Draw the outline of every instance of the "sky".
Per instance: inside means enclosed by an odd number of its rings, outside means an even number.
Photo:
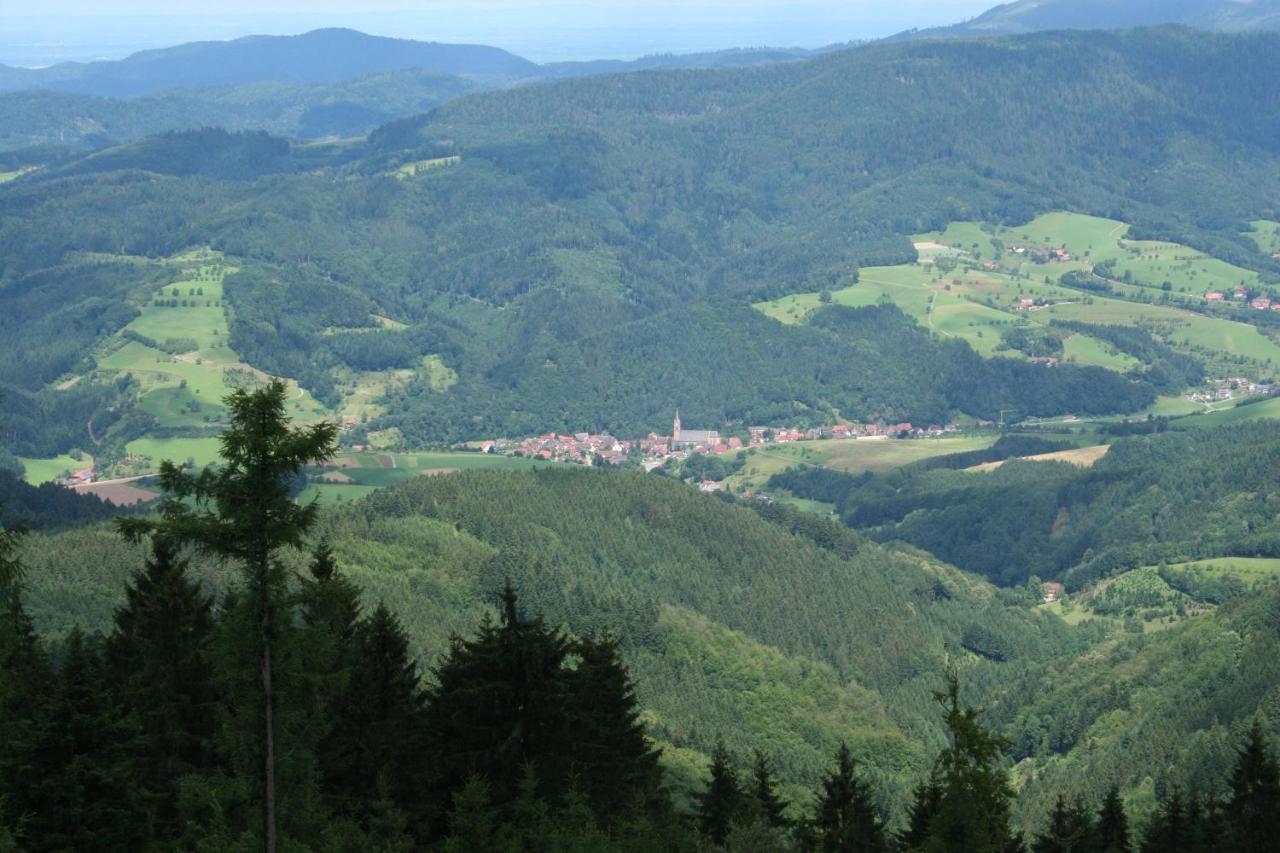
[[[954,23],[984,12],[995,0],[715,0],[558,0],[203,0],[0,0],[0,63],[33,66],[68,60],[114,59],[138,50],[197,40],[226,39],[252,34],[293,34],[324,26],[345,26],[375,34],[435,41],[481,43],[506,48],[536,61],[602,58],[629,58],[657,52],[685,52],[760,45],[813,47],[886,36],[905,29]]]

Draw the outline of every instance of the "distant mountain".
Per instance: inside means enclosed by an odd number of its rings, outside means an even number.
[[[555,63],[540,66],[493,47],[437,44],[376,37],[349,30],[321,30],[293,37],[253,37],[226,42],[202,42],[135,54],[121,61],[84,64],[67,63],[44,69],[0,67],[0,152],[50,144],[95,149],[159,133],[214,126],[232,130],[260,130],[302,138],[363,136],[383,123],[423,113],[456,96],[526,83],[648,70],[732,68],[800,61],[838,49],[754,48],[681,55],[659,54],[628,61],[614,60]]]
[[[225,42],[197,42],[164,49],[136,53],[123,60],[82,64],[62,64],[41,70],[0,68],[0,91],[38,88],[67,93],[113,97],[133,97],[175,87],[212,87],[272,81],[297,84],[331,83],[399,69],[424,69],[449,75],[507,80],[536,76],[538,65],[496,47],[431,43],[373,36],[346,29],[323,29],[295,36],[253,36]]]
[[[1114,29],[1173,24],[1180,24],[1202,29],[1232,32],[1280,28],[1280,0],[1120,0],[1019,0],[1014,2],[997,6],[970,21],[953,26],[904,33],[898,38],[921,37],[952,37],[1019,34],[1039,31],[1073,29]]]

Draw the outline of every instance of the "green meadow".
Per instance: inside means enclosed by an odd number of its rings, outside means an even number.
[[[1269,255],[1280,253],[1280,222],[1268,220],[1257,220],[1250,223],[1253,230],[1245,233],[1255,242],[1262,253]]]
[[[93,465],[93,458],[87,455],[81,455],[79,461],[66,454],[56,457],[44,459],[28,458],[24,457],[20,458],[25,470],[24,478],[28,483],[35,485],[56,480],[65,473],[82,470]]]

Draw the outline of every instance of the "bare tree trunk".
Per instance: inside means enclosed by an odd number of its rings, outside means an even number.
[[[261,592],[261,651],[260,668],[263,708],[263,755],[262,828],[264,853],[275,853],[277,847],[273,709],[274,699],[272,678],[271,613],[267,575],[268,569],[264,568],[262,575]]]

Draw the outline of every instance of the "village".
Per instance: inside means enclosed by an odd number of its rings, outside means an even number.
[[[1280,312],[1280,301],[1264,295],[1253,296],[1249,290],[1243,287],[1239,287],[1229,294],[1222,291],[1210,291],[1205,294],[1205,301],[1211,303],[1224,303],[1228,301],[1234,301],[1247,302],[1250,308],[1261,311],[1271,310]]]
[[[746,429],[746,437],[721,435],[720,431],[684,429],[677,411],[670,436],[652,432],[639,439],[619,439],[606,433],[547,434],[519,439],[497,439],[461,444],[456,449],[586,465],[600,464],[615,465],[633,464],[652,470],[672,460],[681,460],[696,454],[717,454],[774,444],[785,444],[804,441],[843,440],[887,441],[893,439],[936,437],[961,431],[957,424],[918,426],[909,423],[881,424],[861,424],[853,423],[811,428],[753,426]]]

